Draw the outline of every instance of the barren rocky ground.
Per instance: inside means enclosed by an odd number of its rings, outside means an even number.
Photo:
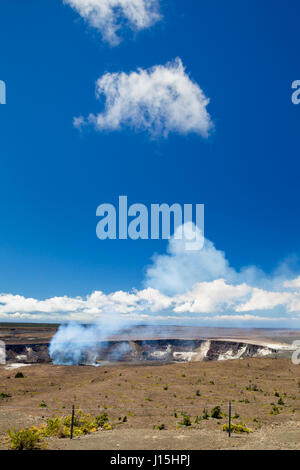
[[[94,416],[106,410],[114,428],[109,431],[102,431],[72,440],[53,438],[48,440],[48,449],[219,449],[226,448],[293,449],[300,448],[300,367],[292,364],[291,359],[250,358],[240,360],[152,365],[114,364],[101,367],[83,366],[57,366],[50,364],[38,364],[14,370],[7,370],[4,365],[0,367],[0,393],[11,395],[0,399],[0,449],[8,449],[6,434],[8,428],[19,428],[43,424],[47,417],[69,415],[72,404]],[[232,402],[233,422],[246,424],[254,432],[246,435],[233,435],[230,440],[221,427],[227,420],[229,398]],[[202,416],[204,407],[210,412],[215,405],[221,406],[224,418],[195,421],[196,416]],[[178,425],[181,420],[181,413],[187,413],[191,418],[192,426],[187,427]],[[158,431],[152,428],[164,423],[166,430]],[[24,378],[15,378],[16,371],[22,371]],[[271,414],[275,405],[280,414]],[[277,404],[280,397],[284,404]],[[128,420],[123,423],[124,415]]]

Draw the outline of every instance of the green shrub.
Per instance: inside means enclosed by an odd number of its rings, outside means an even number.
[[[256,384],[253,384],[248,386],[247,385],[246,390],[251,391],[259,391],[259,390]]]
[[[15,378],[24,378],[24,376],[22,372],[18,372],[15,374]]]
[[[103,426],[103,428],[101,429],[106,430],[110,430],[112,429],[112,425],[108,422],[106,422]]]
[[[272,410],[270,412],[271,415],[276,415],[280,414],[280,412],[279,408],[275,405],[273,405]]]
[[[38,406],[42,408],[46,408],[47,406],[47,405],[43,399],[42,401]]]
[[[284,406],[285,404],[285,403],[282,398],[281,396],[278,400],[278,405]]]
[[[207,409],[205,408],[204,407],[203,412],[202,419],[207,420],[209,419],[209,414]]]
[[[160,424],[158,425],[157,425],[155,429],[158,430],[165,430],[166,428],[164,424]]]
[[[98,416],[96,416],[95,421],[96,421],[97,427],[99,427],[103,428],[104,424],[108,422],[109,421],[108,414],[105,412]]]
[[[221,407],[219,406],[215,406],[211,411],[211,417],[215,419],[222,419],[223,417],[222,413],[221,412]]]
[[[112,429],[107,413],[97,416],[94,418],[88,414],[84,414],[81,410],[77,410],[74,415],[73,432],[73,436],[76,437],[85,434],[91,433],[96,431],[100,428],[105,430]],[[70,432],[72,416],[70,414],[64,418],[62,417],[48,418],[46,421],[47,425],[42,428],[40,432],[41,436],[46,437],[54,436],[62,438],[70,437]]]
[[[279,391],[278,393],[277,390],[274,394],[275,397],[280,397]]]
[[[55,436],[53,437],[63,438],[70,437],[70,432],[72,416],[70,415],[64,417],[60,417],[48,418],[45,425],[40,428],[34,427],[23,429],[20,431],[13,431],[8,430],[8,434],[11,440],[11,448],[18,450],[30,450],[42,448],[41,444],[42,438]],[[104,430],[108,430],[112,429],[107,413],[103,413],[101,416],[92,417],[88,414],[84,414],[81,410],[77,410],[74,416],[73,435],[74,437],[94,432],[100,428]],[[123,420],[123,422],[127,421],[126,415]]]
[[[200,390],[196,390],[195,396],[196,395],[197,396],[201,396]]]
[[[182,417],[183,419],[178,424],[182,426],[191,426],[192,423],[191,422],[190,416],[184,413],[182,413]]]
[[[41,431],[41,435],[44,437],[56,436],[58,437],[60,429],[62,428],[63,424],[62,420],[64,419],[56,417],[58,418],[48,418],[46,421],[47,425],[43,427]]]
[[[241,423],[239,424],[231,423],[231,432],[240,434],[243,433],[252,433],[253,431],[252,429],[248,428],[245,424]],[[229,426],[230,425],[227,424],[223,425],[223,431],[229,432]]]
[[[41,440],[39,435],[39,431],[35,428],[31,428],[27,429],[22,429],[18,432],[15,428],[13,431],[9,430],[7,432],[10,438],[10,445],[12,450],[34,450],[41,449]]]
[[[10,398],[12,396],[10,394],[4,393],[0,393],[0,399]]]

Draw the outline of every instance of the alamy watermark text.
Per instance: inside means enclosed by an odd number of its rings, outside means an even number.
[[[6,85],[4,81],[0,80],[0,104],[6,104]]]
[[[117,210],[113,204],[106,203],[99,205],[96,211],[96,215],[101,218],[97,225],[96,231],[97,237],[101,240],[111,239],[113,240],[117,239],[124,240],[129,238],[133,240],[141,239],[146,240],[170,239],[172,235],[179,240],[184,240],[186,251],[195,251],[203,248],[204,240],[204,204],[186,204],[182,205],[175,203],[170,206],[167,204],[151,204],[150,209],[144,204],[136,203],[128,206],[127,196],[119,196],[119,204]]]

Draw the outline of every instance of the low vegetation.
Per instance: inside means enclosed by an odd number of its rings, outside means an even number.
[[[15,378],[24,378],[25,377],[23,373],[22,372],[18,372],[15,374]]]
[[[43,399],[42,401],[38,406],[41,408],[47,408],[47,405]]]
[[[48,418],[45,425],[39,428],[34,426],[30,428],[22,429],[18,432],[16,429],[7,431],[10,441],[11,449],[16,450],[31,450],[43,448],[41,444],[44,438],[51,437],[65,438],[70,437],[72,416],[69,415],[65,417]],[[94,417],[88,414],[84,414],[81,410],[77,410],[74,417],[73,434],[74,437],[95,432],[100,429],[104,430],[108,430],[112,429],[112,425],[109,420],[107,413],[102,413],[101,415]],[[123,421],[124,422],[128,419],[124,416]]]
[[[223,415],[221,411],[221,407],[219,406],[215,406],[211,411],[211,417],[215,419],[222,419],[223,417]]]
[[[242,434],[243,433],[252,433],[253,431],[252,429],[248,428],[245,424],[241,423],[237,424],[233,423],[231,423],[231,432],[234,433]],[[229,426],[230,425],[227,424],[223,425],[223,431],[229,432]]]
[[[182,416],[182,420],[177,424],[180,426],[191,426],[192,422],[191,423],[191,419],[189,415],[185,413],[182,413],[181,416]]]
[[[7,432],[10,438],[10,446],[12,450],[38,450],[42,448],[41,442],[42,442],[38,429],[34,428],[29,428],[25,429],[21,429],[19,432],[15,428],[13,431],[9,430]]]
[[[161,430],[165,430],[166,428],[165,424],[161,424],[157,425],[155,429],[161,431]]]
[[[275,405],[273,405],[272,408],[271,412],[270,410],[270,415],[276,415],[280,414],[280,409]]]
[[[250,384],[250,385],[246,387],[246,390],[255,392],[256,391],[263,391],[259,389],[257,385],[258,384]]]

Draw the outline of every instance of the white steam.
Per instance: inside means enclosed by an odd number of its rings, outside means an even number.
[[[90,325],[83,325],[74,323],[60,326],[57,332],[51,341],[49,348],[49,353],[54,364],[76,365],[81,364],[97,365],[97,359],[106,346],[105,342],[108,340],[109,336],[123,329],[126,323],[120,322],[119,317],[114,320],[100,322]],[[120,343],[111,351],[106,356],[106,360],[117,361],[126,351],[126,344]]]

